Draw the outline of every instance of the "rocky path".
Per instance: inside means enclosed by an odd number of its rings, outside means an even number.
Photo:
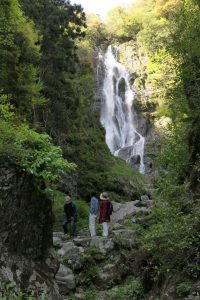
[[[109,238],[99,237],[91,238],[86,234],[85,236],[81,235],[72,240],[68,240],[62,232],[54,232],[53,237],[54,248],[55,248],[60,265],[57,273],[55,276],[60,292],[65,300],[80,299],[84,300],[88,299],[88,289],[91,293],[94,291],[99,295],[89,299],[107,300],[109,296],[107,293],[107,289],[117,284],[121,284],[126,277],[130,276],[134,276],[134,260],[132,257],[133,250],[135,246],[135,238],[136,232],[131,228],[125,228],[119,223],[127,216],[133,216],[134,220],[137,219],[137,214],[142,212],[145,215],[149,213],[153,204],[153,201],[149,200],[147,196],[142,196],[141,199],[132,202],[120,203],[113,202],[114,211],[111,218],[111,229]]]
[[[142,199],[129,202],[122,203],[112,202],[114,211],[111,217],[111,227],[112,227],[118,222],[124,219],[125,216],[136,214],[141,211],[143,212],[147,212],[150,211],[150,210],[153,205],[153,201],[148,198],[149,197],[145,195],[140,197]]]

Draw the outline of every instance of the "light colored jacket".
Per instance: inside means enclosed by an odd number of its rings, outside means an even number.
[[[93,196],[91,199],[90,204],[90,214],[92,214],[97,215],[99,211],[99,203],[97,198]]]

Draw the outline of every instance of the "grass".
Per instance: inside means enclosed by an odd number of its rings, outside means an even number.
[[[137,199],[144,191],[144,176],[129,166],[125,161],[121,159],[116,157],[114,161],[116,161],[115,162],[110,169],[110,170],[105,173],[108,179],[106,187],[108,192],[111,191],[110,193],[111,197],[114,201],[121,202],[129,201],[135,199]]]
[[[115,300],[125,300],[123,299],[130,300],[128,299],[133,300],[141,299],[142,294],[143,292],[141,284],[136,280],[132,280],[130,283],[123,286],[116,286],[112,288],[106,292],[106,299]]]

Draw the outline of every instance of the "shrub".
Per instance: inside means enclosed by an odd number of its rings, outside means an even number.
[[[62,152],[60,148],[53,145],[50,137],[46,134],[40,134],[31,129],[26,125],[23,124],[18,126],[10,122],[6,121],[0,121],[0,159],[3,161],[8,160],[20,166],[26,173],[34,175],[37,186],[41,188],[41,182],[45,182],[45,187],[44,192],[48,193],[57,186],[56,185],[60,181],[62,172],[66,170],[71,170],[75,169],[75,165],[70,163],[62,157]]]
[[[189,285],[185,282],[181,282],[183,283],[179,283],[176,288],[176,293],[177,291],[178,296],[182,297],[183,296],[187,296],[189,293],[191,289]]]
[[[3,283],[0,282],[0,299],[3,300],[34,300],[35,298],[32,292],[24,291],[22,291],[16,292],[13,287],[9,284]],[[44,296],[41,295],[41,300],[45,300]]]
[[[123,299],[130,300],[128,299],[133,300],[140,299],[142,295],[142,287],[140,283],[136,280],[133,280],[132,282],[127,285],[122,286],[118,286],[114,287],[111,289],[106,293],[107,297],[111,300],[125,300]]]

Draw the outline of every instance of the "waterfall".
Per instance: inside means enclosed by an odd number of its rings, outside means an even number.
[[[101,112],[100,120],[106,132],[106,142],[111,152],[116,156],[118,156],[124,159],[131,165],[137,168],[141,173],[145,173],[144,158],[144,150],[145,138],[136,130],[137,126],[137,117],[132,105],[134,100],[134,92],[130,85],[130,77],[125,67],[116,60],[117,48],[115,47],[109,46],[107,51],[103,56],[101,53],[99,58],[104,69],[104,74],[102,91]]]

